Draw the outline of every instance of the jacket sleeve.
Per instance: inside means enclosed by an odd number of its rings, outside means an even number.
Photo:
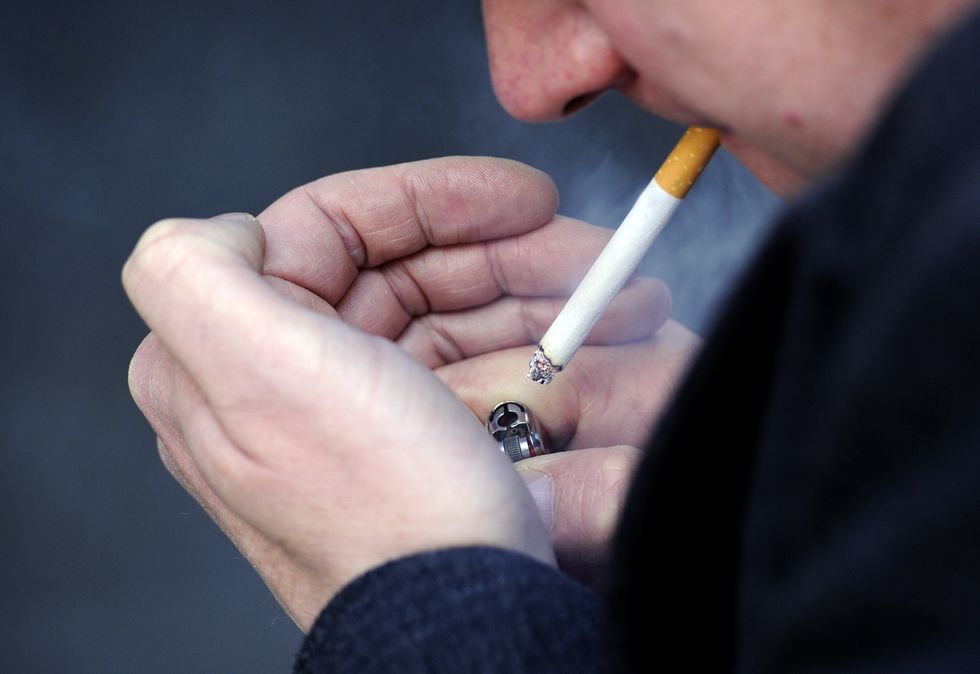
[[[308,634],[295,663],[295,673],[308,673],[445,672],[588,672],[596,669],[598,601],[589,589],[556,570],[522,554],[495,548],[473,547],[422,553],[390,562],[372,570],[349,584],[327,605]]]

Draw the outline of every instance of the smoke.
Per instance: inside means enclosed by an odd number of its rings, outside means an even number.
[[[764,188],[735,158],[722,149],[715,157],[648,254],[641,268],[643,273],[662,277],[670,286],[674,295],[676,318],[703,334],[734,283],[765,235],[781,202]]]

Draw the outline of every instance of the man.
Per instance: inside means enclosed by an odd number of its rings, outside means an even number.
[[[621,520],[618,503],[647,436],[698,341],[666,317],[670,300],[661,283],[640,280],[624,291],[568,372],[546,392],[512,377],[605,237],[596,229],[555,216],[551,182],[531,169],[498,160],[448,159],[334,176],[292,192],[259,215],[163,221],[145,234],[124,269],[125,288],[153,331],[134,359],[130,379],[135,398],[160,437],[161,457],[255,566],[307,637],[298,671],[586,671],[601,666],[631,672],[667,667],[756,671],[964,671],[976,666],[980,623],[980,452],[977,291],[980,287],[980,144],[972,127],[979,109],[975,67],[980,26],[970,0],[771,3],[632,0],[484,0],[494,87],[507,110],[524,119],[558,119],[614,87],[657,114],[722,129],[726,145],[770,185],[787,193],[823,181],[785,217],[697,357],[641,461]],[[514,468],[496,451],[476,417],[502,398],[521,398],[536,411],[555,445],[572,451],[521,465],[544,519]],[[558,559],[603,561],[616,519],[620,519],[601,610],[595,593],[554,568]]]

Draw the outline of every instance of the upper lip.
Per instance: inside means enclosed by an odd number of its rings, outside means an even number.
[[[659,101],[650,101],[640,84],[635,72],[629,70],[629,73],[616,83],[615,88],[645,110],[661,118],[686,126],[698,126],[718,128],[724,130],[723,126],[715,123],[707,116],[700,113],[673,98],[665,96]]]

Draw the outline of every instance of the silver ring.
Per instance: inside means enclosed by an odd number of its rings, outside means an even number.
[[[550,453],[545,447],[542,436],[533,416],[526,405],[513,401],[505,401],[494,406],[489,415],[486,425],[488,431],[498,443],[500,450],[514,462],[532,457]]]

